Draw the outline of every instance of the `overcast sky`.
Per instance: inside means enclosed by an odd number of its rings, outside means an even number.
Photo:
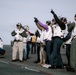
[[[37,28],[34,22],[34,17],[37,17],[42,23],[43,21],[44,25],[46,20],[51,20],[53,17],[51,13],[50,12],[52,8],[58,16],[62,16],[67,17],[68,21],[74,21],[73,19],[75,13],[76,15],[76,0],[0,0],[0,36],[3,40],[3,43],[6,44],[10,44],[10,41],[14,38],[12,38],[11,33],[16,27],[16,25],[18,22],[23,24],[21,25],[28,25],[31,32],[35,32],[35,31]]]

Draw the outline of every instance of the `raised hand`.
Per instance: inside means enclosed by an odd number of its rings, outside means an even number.
[[[52,8],[50,12],[53,14],[54,14],[54,12]]]
[[[34,18],[34,22],[37,23],[38,21],[38,20],[35,16]]]

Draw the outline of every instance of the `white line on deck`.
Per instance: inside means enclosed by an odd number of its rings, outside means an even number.
[[[37,70],[26,67],[24,67],[25,69],[37,72],[40,72]],[[23,68],[23,67],[22,66],[22,68]]]
[[[1,63],[10,64],[8,62],[4,61],[0,61]]]

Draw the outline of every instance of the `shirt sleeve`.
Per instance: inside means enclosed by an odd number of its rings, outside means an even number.
[[[43,24],[39,21],[38,20],[38,24],[42,27],[47,31],[48,31],[48,26],[44,24]]]

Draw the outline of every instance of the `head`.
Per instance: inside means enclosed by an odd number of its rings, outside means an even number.
[[[40,37],[40,34],[38,30],[37,29],[35,33],[36,37]]]
[[[52,25],[56,24],[56,23],[55,19],[52,19]]]
[[[74,19],[76,22],[76,15],[75,13]]]
[[[18,30],[19,29],[20,30],[22,25],[20,24],[22,23],[18,23],[16,26]]]
[[[46,23],[49,27],[51,25],[51,21],[46,21]]]
[[[24,28],[27,30],[29,30],[29,26],[28,25],[24,25]]]
[[[67,19],[64,17],[63,16],[60,20],[65,24],[67,23]]]

